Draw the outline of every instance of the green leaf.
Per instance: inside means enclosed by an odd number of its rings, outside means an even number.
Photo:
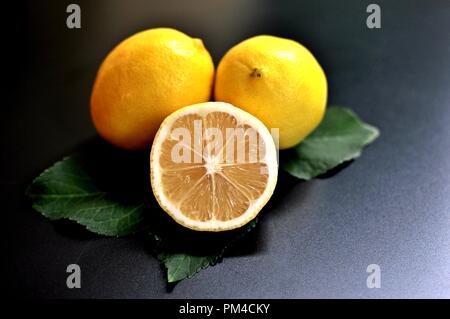
[[[193,276],[201,270],[218,263],[222,258],[224,253],[231,245],[239,240],[256,227],[257,218],[241,229],[230,233],[232,235],[224,234],[203,234],[204,239],[194,238],[189,233],[186,237],[192,238],[188,244],[189,248],[185,245],[180,247],[180,236],[175,234],[171,235],[164,239],[154,234],[152,234],[157,241],[156,253],[157,257],[167,270],[167,282],[174,283]],[[197,247],[197,252],[193,252],[193,246],[200,245],[204,247]],[[218,241],[216,236],[221,237]]]
[[[180,253],[178,254],[172,254],[162,253],[158,255],[158,259],[163,263],[167,270],[167,281],[170,283],[176,282],[187,278],[191,278],[195,274],[206,267],[215,265],[220,258],[222,254],[220,253],[208,256],[198,256]]]
[[[45,171],[34,180],[27,191],[27,195],[31,198],[33,208],[51,220],[68,219],[76,222],[84,226],[91,232],[108,236],[122,236],[136,232],[143,227],[143,202],[133,203],[123,202],[111,196],[109,192],[101,188],[95,176],[90,173],[90,164],[79,156],[71,156],[57,163]]]
[[[290,174],[301,179],[309,180],[330,170],[345,162],[359,157],[363,148],[375,140],[379,135],[379,129],[363,122],[360,119],[354,112],[349,109],[341,107],[329,107],[320,126],[302,142],[295,147],[285,152],[282,156],[285,156],[282,162],[282,168]]]

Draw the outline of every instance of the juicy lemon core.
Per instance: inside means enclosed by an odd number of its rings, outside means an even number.
[[[122,148],[131,150],[147,148],[151,143],[156,132],[164,118],[176,110],[184,106],[208,101],[211,96],[214,77],[214,66],[210,55],[200,39],[194,39],[179,31],[168,28],[156,28],[137,33],[120,43],[106,58],[99,69],[94,85],[91,98],[91,113],[94,124],[97,130],[102,137],[111,143]]]
[[[150,157],[152,190],[161,207],[178,223],[188,228],[203,231],[223,231],[240,227],[254,219],[271,196],[276,185],[278,170],[276,147],[272,137],[264,124],[251,115],[229,104],[220,102],[208,102],[182,108],[165,119],[157,133],[153,144]]]

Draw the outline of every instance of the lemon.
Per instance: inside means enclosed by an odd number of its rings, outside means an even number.
[[[276,184],[278,171],[277,156],[274,140],[262,122],[243,110],[223,102],[206,102],[185,107],[175,112],[164,120],[155,137],[150,156],[151,185],[154,194],[161,207],[178,223],[190,229],[201,231],[223,231],[238,228],[254,219],[272,195]]]
[[[258,118],[269,128],[279,128],[279,148],[283,149],[291,147],[299,143],[318,126],[322,119],[325,111],[327,96],[327,83],[325,74],[318,62],[310,52],[298,42],[273,36],[261,35],[246,40],[238,44],[229,50],[221,60],[217,69],[215,83],[215,100],[228,102],[250,113]]]
[[[91,113],[94,124],[97,130],[102,137],[114,145],[131,150],[145,148],[149,146],[159,126],[165,117],[174,111],[184,106],[209,100],[211,96],[214,77],[214,67],[211,57],[200,39],[194,39],[179,31],[168,28],[156,28],[137,33],[122,42],[110,52],[99,69],[93,88],[91,99]]]

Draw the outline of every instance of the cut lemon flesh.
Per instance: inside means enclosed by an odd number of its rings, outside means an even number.
[[[278,171],[277,154],[275,143],[267,128],[258,119],[242,110],[224,102],[207,102],[182,108],[166,118],[157,132],[152,148],[150,158],[152,190],[161,207],[178,223],[188,228],[201,231],[224,231],[241,227],[256,217],[259,212],[271,197],[276,184]]]

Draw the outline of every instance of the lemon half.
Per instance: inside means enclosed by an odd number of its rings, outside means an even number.
[[[176,222],[190,229],[201,231],[222,231],[234,229],[242,226],[254,219],[272,195],[276,184],[278,172],[277,151],[272,136],[261,121],[244,111],[229,104],[220,102],[207,102],[182,108],[165,119],[158,131],[154,140],[150,157],[151,184],[153,192],[160,205]],[[215,137],[222,134],[222,140]],[[213,138],[212,132],[218,133]]]

